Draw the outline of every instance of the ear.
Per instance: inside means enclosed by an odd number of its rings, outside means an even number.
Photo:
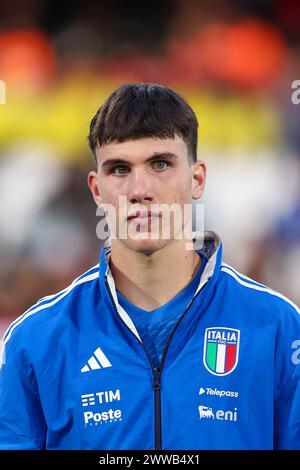
[[[202,195],[204,191],[206,176],[206,167],[205,162],[201,160],[197,160],[193,165],[194,165],[193,178],[192,195],[192,199],[199,199]]]
[[[101,207],[103,204],[102,199],[100,193],[98,178],[98,173],[94,170],[89,172],[87,179],[88,186],[98,207]]]

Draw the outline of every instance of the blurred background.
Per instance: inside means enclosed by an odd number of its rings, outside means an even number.
[[[300,1],[293,0],[153,0],[149,2],[112,0],[108,1],[9,0],[0,4],[0,79],[6,83],[6,104],[0,104],[0,332],[39,298],[63,289],[77,276],[98,262],[100,243],[96,236],[96,208],[86,185],[86,175],[93,166],[86,139],[90,120],[109,93],[119,84],[139,81],[160,83],[173,87],[190,102],[199,119],[199,157],[207,162],[208,177],[205,197],[200,202],[205,204],[205,230],[217,230],[224,242],[224,260],[245,274],[278,290],[296,303],[300,302],[300,106],[292,103],[292,82],[300,78]]]

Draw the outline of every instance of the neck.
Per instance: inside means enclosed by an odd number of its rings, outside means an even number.
[[[154,310],[170,300],[190,282],[200,267],[201,263],[201,258],[195,251],[187,250],[185,247],[186,239],[180,240],[173,240],[165,246],[150,255],[146,255],[132,250],[118,240],[112,240],[112,244],[110,266],[117,290],[132,303],[146,310]]]

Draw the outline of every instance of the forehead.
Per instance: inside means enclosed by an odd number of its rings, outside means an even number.
[[[159,139],[148,137],[135,140],[129,140],[121,143],[117,142],[113,142],[96,148],[96,154],[98,163],[102,163],[109,158],[118,158],[130,161],[131,162],[140,162],[150,157],[155,154],[161,154],[168,153],[177,155],[179,157],[187,157],[188,152],[187,145],[181,137],[176,135],[174,139],[171,138]]]

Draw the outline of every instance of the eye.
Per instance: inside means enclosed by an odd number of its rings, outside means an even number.
[[[156,169],[161,170],[165,169],[166,167],[170,166],[169,162],[168,162],[165,160],[157,160],[153,162],[153,165]]]
[[[120,176],[126,174],[128,171],[128,167],[127,167],[123,165],[118,165],[120,166],[115,166],[115,167],[111,169],[111,173],[114,175]]]

